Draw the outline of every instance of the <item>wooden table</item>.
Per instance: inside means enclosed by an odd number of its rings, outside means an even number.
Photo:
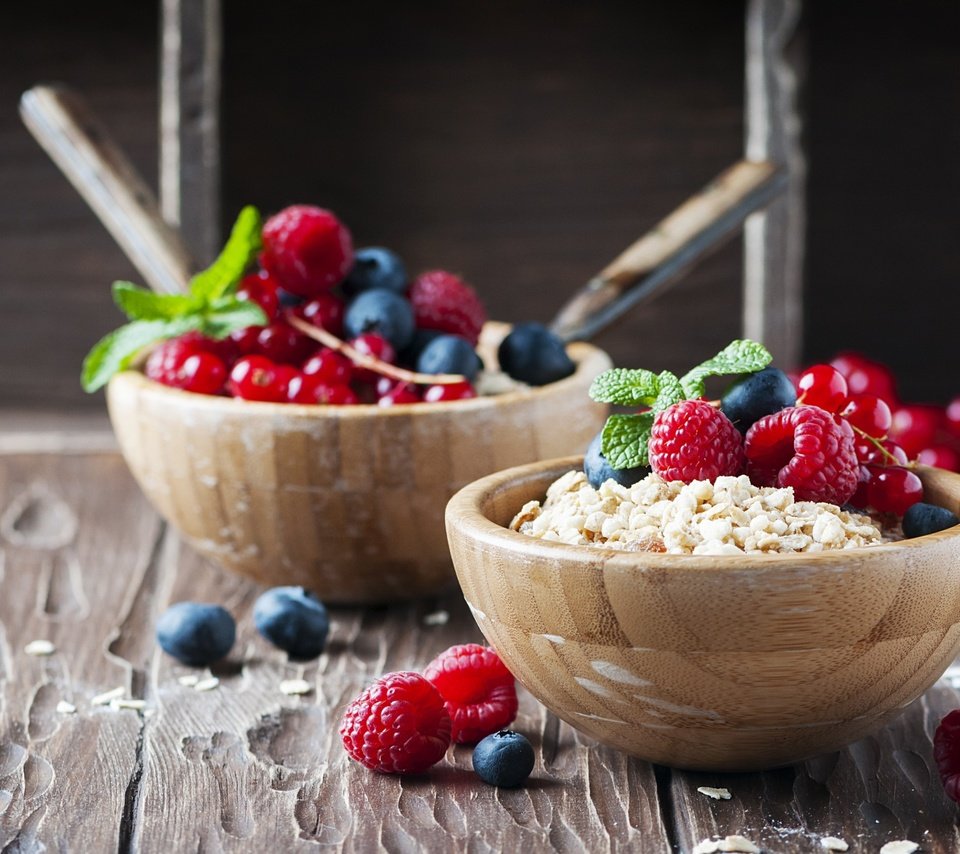
[[[457,747],[427,775],[403,778],[370,773],[345,757],[336,732],[341,708],[374,678],[387,670],[419,668],[448,645],[481,639],[459,596],[385,609],[337,609],[327,653],[306,665],[294,665],[255,634],[250,614],[257,587],[216,570],[191,553],[150,509],[105,435],[75,437],[0,436],[0,843],[5,851],[305,851],[320,850],[371,851],[689,851],[705,837],[741,833],[769,851],[823,851],[818,840],[828,834],[847,839],[851,851],[875,851],[892,839],[911,839],[930,852],[955,852],[960,844],[957,808],[945,798],[933,766],[930,740],[940,716],[960,704],[950,673],[888,728],[837,753],[769,773],[742,775],[695,774],[660,768],[596,745],[553,716],[522,690],[517,729],[530,736],[539,757],[529,785],[519,790],[494,790],[473,775],[469,748]],[[212,670],[218,687],[200,692],[178,680],[198,673],[159,653],[152,631],[157,616],[169,603],[185,599],[220,602],[238,619],[238,641],[228,661]],[[93,697],[120,686],[126,697],[145,700],[143,711],[91,704]],[[298,676],[311,683],[314,692],[302,698],[284,695],[279,682]],[[50,657],[27,656],[23,646],[35,639],[50,639],[57,649]],[[699,786],[726,786],[733,798],[717,802],[697,792]],[[76,713],[57,711],[61,700],[76,705]],[[447,612],[445,625],[427,616]]]

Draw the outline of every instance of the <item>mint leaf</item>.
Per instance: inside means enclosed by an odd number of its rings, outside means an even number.
[[[772,362],[772,356],[762,344],[748,339],[734,341],[715,356],[688,372],[680,381],[688,399],[702,397],[705,392],[704,380],[708,377],[735,374],[753,373],[766,367]]]
[[[213,303],[207,313],[202,319],[200,330],[204,334],[216,339],[221,339],[236,330],[250,326],[262,326],[268,324],[269,320],[263,310],[257,303],[232,297],[221,297]]]
[[[220,254],[210,267],[191,278],[190,293],[204,302],[208,302],[232,292],[239,281],[261,248],[261,216],[254,206],[246,206],[241,211],[232,229],[230,237]]]
[[[659,388],[657,396],[652,406],[652,412],[654,416],[686,398],[685,391],[679,379],[672,372],[664,371],[657,378]]]
[[[200,317],[186,317],[172,320],[136,320],[117,329],[103,337],[92,349],[84,361],[80,380],[85,391],[92,392],[104,386],[112,375],[128,367],[138,353],[151,344],[163,339],[174,337],[199,327]]]
[[[114,281],[112,288],[113,300],[131,320],[144,320],[171,319],[184,316],[197,306],[197,299],[189,295],[156,293],[127,281]]]
[[[614,368],[603,372],[595,378],[589,390],[589,395],[594,401],[627,406],[651,406],[656,399],[660,389],[658,377],[652,372],[642,369],[618,369]]]
[[[601,451],[614,469],[627,469],[648,465],[647,446],[654,417],[652,412],[637,414],[616,414],[609,416],[603,429]]]

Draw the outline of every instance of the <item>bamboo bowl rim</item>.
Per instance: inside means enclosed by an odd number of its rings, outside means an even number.
[[[785,571],[798,572],[826,569],[837,571],[853,567],[850,557],[862,558],[867,555],[907,557],[911,552],[954,539],[960,546],[960,526],[919,537],[863,547],[816,552],[728,555],[694,555],[624,551],[536,539],[512,530],[492,520],[484,510],[503,490],[527,483],[552,482],[569,470],[582,468],[583,455],[548,460],[506,469],[477,480],[458,491],[448,502],[445,516],[447,525],[467,538],[527,559],[537,557],[587,567],[595,567],[599,562],[604,567],[628,572],[669,571],[676,574],[697,573],[745,574],[752,577]],[[926,487],[935,478],[944,482],[952,491],[955,503],[960,501],[960,475],[927,466],[918,466],[915,470]],[[543,499],[543,489],[524,500]],[[521,509],[522,502],[513,511],[511,517]]]
[[[166,386],[148,378],[141,371],[132,369],[118,373],[111,378],[110,385],[131,392],[135,391],[168,398],[170,403],[176,403],[192,408],[226,415],[246,411],[253,417],[335,418],[349,420],[380,416],[388,417],[418,413],[425,415],[439,411],[450,414],[489,409],[515,402],[534,402],[542,398],[564,393],[581,384],[585,375],[598,372],[611,364],[606,351],[585,342],[573,342],[567,345],[568,354],[576,366],[574,372],[561,380],[541,386],[531,386],[501,393],[454,401],[409,403],[383,407],[375,403],[338,406],[244,400],[225,396],[200,394]]]

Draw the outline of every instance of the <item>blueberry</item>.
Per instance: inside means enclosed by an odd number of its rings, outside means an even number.
[[[515,379],[533,386],[541,386],[561,379],[575,372],[575,365],[567,354],[563,341],[539,323],[523,323],[516,325],[500,344],[498,358],[502,370]]]
[[[426,329],[417,329],[410,343],[400,354],[400,363],[415,367],[420,355],[430,342],[431,342],[445,333],[438,330]]]
[[[912,505],[903,516],[902,525],[904,536],[908,538],[913,538],[937,532],[960,524],[960,519],[953,513],[945,508],[922,502],[918,502]]]
[[[235,642],[236,629],[233,617],[223,608],[217,605],[189,602],[180,602],[169,607],[159,618],[156,631],[158,643],[165,652],[187,665],[196,666],[205,666],[224,658]]]
[[[313,593],[301,587],[290,586],[272,588],[261,594],[255,602],[253,612],[254,622],[261,635],[277,647],[284,650],[294,659],[313,659],[323,651],[329,631],[329,620],[326,608]]]
[[[400,258],[392,251],[383,247],[366,247],[356,251],[352,268],[343,284],[343,291],[350,296],[372,289],[384,289],[400,294],[405,293],[408,281],[406,268]]]
[[[344,329],[348,338],[354,338],[364,333],[376,333],[387,339],[398,352],[404,349],[412,340],[415,329],[414,314],[409,302],[404,298],[394,292],[382,289],[374,289],[363,292],[351,302],[346,311],[344,319]]]
[[[583,469],[590,483],[595,488],[599,488],[607,479],[612,479],[621,485],[628,487],[647,476],[650,472],[650,468],[643,466],[626,469],[614,469],[602,453],[602,430],[592,440],[587,450],[584,458]]]
[[[306,302],[306,298],[286,291],[282,289],[278,289],[278,296],[279,304],[285,308],[292,308],[300,305]]]
[[[485,783],[500,787],[516,787],[522,784],[529,776],[534,766],[535,758],[533,749],[529,741],[521,734],[511,731],[503,730],[488,736],[479,742],[474,749],[472,760],[474,770]]]
[[[472,382],[482,366],[482,362],[470,342],[457,335],[444,334],[437,337],[426,345],[417,360],[416,368],[419,373],[434,374],[448,373],[465,375]]]
[[[721,401],[721,410],[734,424],[741,433],[745,434],[751,425],[763,417],[795,404],[796,400],[796,392],[792,382],[783,371],[773,367],[767,367],[760,371],[747,375],[728,388]]]

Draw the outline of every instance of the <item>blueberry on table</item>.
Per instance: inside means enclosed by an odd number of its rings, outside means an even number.
[[[539,323],[524,323],[516,325],[500,344],[498,358],[501,369],[514,379],[535,386],[541,386],[560,380],[574,373],[575,365],[566,352],[565,346],[561,339]]]
[[[456,335],[440,335],[429,342],[420,354],[416,363],[416,370],[421,373],[432,374],[461,374],[472,382],[482,367],[482,362],[473,347],[466,339]]]
[[[533,749],[529,741],[522,735],[513,731],[503,730],[486,737],[477,744],[473,752],[472,762],[474,770],[483,781],[494,786],[510,788],[520,786],[529,776],[534,766],[535,758]]]
[[[397,254],[387,248],[374,246],[360,249],[355,252],[353,266],[343,285],[344,292],[351,296],[371,289],[384,289],[400,294],[405,293],[408,282],[407,270]]]
[[[399,361],[403,364],[415,367],[420,355],[427,346],[435,339],[445,334],[439,330],[418,328],[415,332],[411,341],[407,346],[399,355]]]
[[[402,350],[412,341],[415,329],[413,309],[407,300],[394,292],[383,289],[372,289],[359,294],[349,305],[344,316],[344,330],[347,338],[352,339],[366,333],[376,333],[383,337],[398,351]]]
[[[169,607],[159,618],[156,631],[158,643],[165,652],[185,664],[198,667],[206,666],[225,657],[233,646],[236,634],[234,618],[221,606],[203,603],[181,602]]]
[[[777,412],[796,403],[796,392],[792,382],[784,372],[774,367],[767,367],[760,371],[747,375],[728,388],[721,401],[721,410],[742,434],[746,433],[750,426],[764,416]]]
[[[317,657],[323,651],[329,631],[329,619],[326,608],[313,593],[301,587],[289,586],[269,589],[256,600],[253,611],[254,622],[261,635],[277,647],[287,652],[291,658],[303,660]]]
[[[620,485],[628,487],[647,476],[650,472],[650,468],[643,466],[626,469],[614,469],[602,452],[602,430],[593,439],[588,447],[584,458],[583,469],[591,485],[597,490],[607,479],[612,479]]]
[[[903,516],[902,525],[904,536],[908,538],[913,538],[941,531],[960,524],[960,519],[953,513],[945,508],[922,502],[917,502],[908,508]]]

